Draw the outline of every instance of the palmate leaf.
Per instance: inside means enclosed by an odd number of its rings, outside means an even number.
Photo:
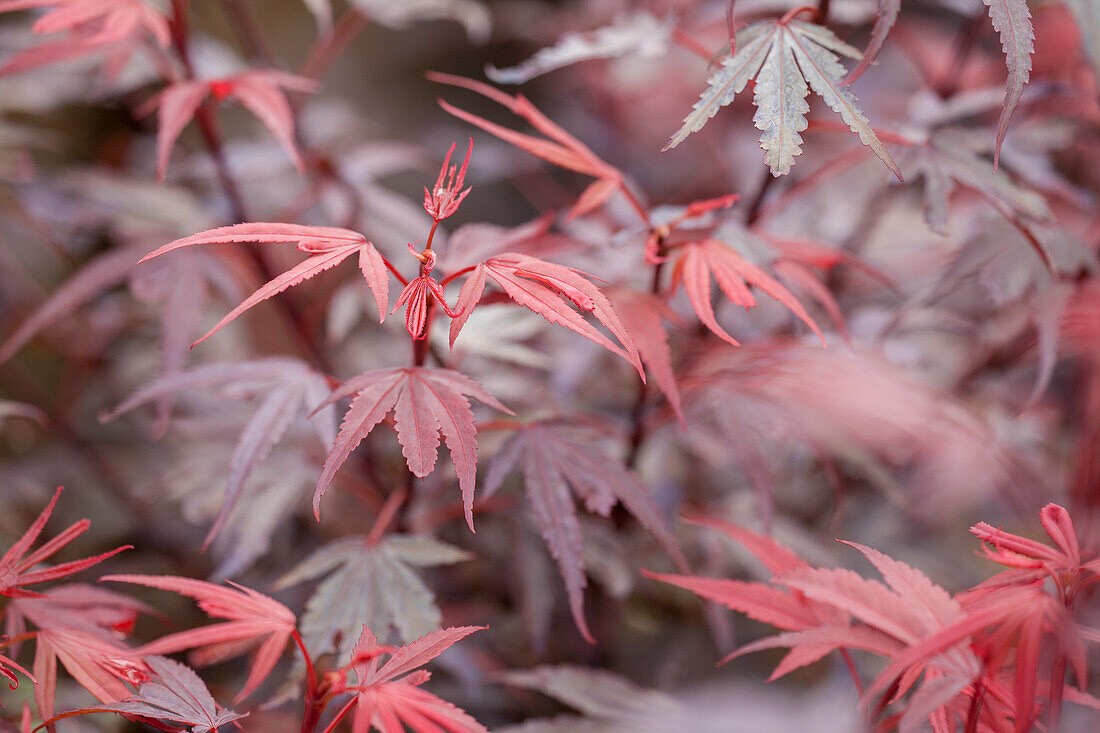
[[[679,567],[686,567],[686,562],[653,497],[639,479],[626,468],[603,453],[595,436],[574,426],[547,422],[531,424],[519,430],[504,443],[492,461],[485,480],[484,491],[488,496],[498,490],[509,473],[518,470],[522,472],[526,492],[536,521],[551,554],[557,562],[566,588],[571,614],[578,629],[587,641],[595,643],[583,613],[583,591],[587,585],[580,523],[576,514],[574,494],[583,501],[588,511],[607,516],[616,502],[621,503],[662,545]]]
[[[611,303],[598,287],[589,281],[587,273],[518,253],[503,253],[481,262],[466,278],[456,302],[457,317],[452,320],[450,328],[450,342],[452,347],[467,319],[481,299],[488,276],[515,302],[527,308],[555,324],[564,326],[627,360],[637,370],[643,381],[645,377],[638,350]],[[570,301],[583,311],[591,314],[613,334],[620,344],[613,343],[565,301]]]
[[[402,642],[410,642],[440,627],[441,614],[432,592],[416,573],[416,568],[449,565],[469,559],[469,554],[455,547],[427,536],[389,534],[375,544],[369,544],[366,537],[359,536],[340,539],[317,550],[279,580],[276,587],[283,588],[327,575],[307,603],[300,624],[304,642],[314,658],[335,652],[339,665],[350,661],[357,634],[364,623],[383,634],[393,626]]]
[[[183,726],[192,733],[210,733],[218,730],[221,726],[247,716],[219,707],[203,682],[194,671],[182,664],[160,656],[151,656],[144,660],[155,677],[141,684],[137,693],[117,702],[106,705],[80,709],[55,717],[54,721],[78,715],[103,712],[117,713],[129,719],[152,723],[158,721]]]
[[[623,174],[619,170],[602,160],[579,140],[559,126],[541,112],[523,95],[511,96],[483,83],[457,76],[430,72],[427,76],[430,80],[464,88],[474,91],[504,106],[517,115],[522,117],[548,139],[539,138],[509,129],[440,100],[441,107],[451,114],[537,157],[564,168],[598,178],[578,198],[566,218],[571,219],[594,210],[603,205],[621,187]]]
[[[138,650],[143,655],[166,654],[193,648],[192,661],[201,667],[243,654],[250,646],[259,645],[245,685],[235,699],[241,701],[263,683],[277,663],[295,629],[295,616],[282,604],[251,589],[235,584],[230,588],[203,581],[180,577],[124,574],[104,576],[101,581],[127,582],[174,592],[196,599],[200,608],[213,618],[228,619],[222,623],[169,634],[145,645]]]
[[[388,660],[380,666],[379,656],[386,651],[369,628],[365,626],[354,648],[352,668],[357,679],[355,686],[348,689],[356,695],[343,706],[323,733],[332,733],[343,718],[354,709],[352,733],[367,733],[373,727],[385,733],[398,733],[408,726],[417,733],[487,733],[487,729],[463,710],[418,687],[430,678],[429,672],[417,669],[435,658],[465,637],[486,627],[460,627],[443,629],[426,635],[394,651]]]
[[[361,234],[342,228],[275,223],[244,223],[208,230],[167,244],[142,258],[140,263],[189,246],[237,243],[272,243],[297,242],[297,250],[309,254],[308,258],[272,280],[255,292],[223,318],[218,324],[192,346],[204,341],[248,309],[324,271],[336,266],[353,254],[358,254],[358,264],[366,282],[372,291],[380,313],[380,323],[384,320],[388,306],[388,273],[382,255]]]
[[[905,666],[890,664],[893,675],[881,675],[874,685],[878,689],[907,669],[896,694],[902,696],[924,675],[919,688],[912,696],[902,730],[909,731],[943,709],[972,685],[982,669],[978,659],[963,642],[966,636],[950,636],[950,630],[959,625],[967,626],[969,617],[961,603],[914,568],[858,543],[846,543],[862,552],[882,574],[886,584],[865,578],[848,569],[811,567],[775,541],[729,525],[706,520],[746,547],[776,572],[770,584],[685,576],[649,575],[654,578],[682,587],[786,631],[740,647],[723,661],[765,649],[786,648],[790,650],[770,676],[770,681],[814,662],[837,649],[857,649],[888,658],[909,660]],[[921,657],[912,656],[910,650],[946,633],[951,637]]]
[[[354,395],[318,481],[313,503],[318,519],[321,498],[336,473],[358,445],[390,412],[394,411],[394,427],[409,469],[417,478],[427,476],[435,468],[440,432],[446,442],[457,475],[468,526],[473,530],[472,510],[477,454],[476,428],[468,397],[472,397],[502,412],[514,414],[478,384],[460,373],[449,369],[414,367],[370,371],[349,380],[331,394],[322,407]]]
[[[219,514],[204,540],[203,548],[207,547],[227,521],[243,491],[250,475],[268,456],[270,452],[296,420],[310,414],[329,394],[327,379],[301,361],[285,358],[269,358],[249,361],[205,365],[190,371],[167,375],[142,387],[101,419],[110,420],[143,404],[177,394],[184,390],[197,388],[216,389],[227,399],[259,398],[256,409],[242,429],[228,466],[225,499]],[[335,410],[330,407],[320,408],[311,423],[319,439],[325,447],[330,446],[335,438]]]
[[[32,28],[34,34],[68,33],[63,40],[46,42],[27,49],[8,59],[0,69],[0,75],[25,71],[46,64],[86,55],[104,49],[120,54],[117,60],[128,60],[131,51],[141,46],[150,38],[164,48],[171,42],[169,19],[158,9],[144,0],[0,0],[0,13],[28,9],[55,7],[37,19]]]
[[[126,684],[136,685],[150,677],[149,668],[138,651],[130,648],[115,639],[79,630],[59,628],[38,629],[35,638],[35,656],[33,669],[36,680],[35,697],[40,714],[45,720],[54,717],[58,660],[78,684],[102,702],[112,703],[130,696],[131,690]]]
[[[720,241],[707,239],[682,245],[673,270],[673,289],[682,285],[700,321],[712,332],[733,346],[741,345],[721,327],[716,318],[711,300],[711,276],[731,303],[747,308],[755,307],[756,301],[749,289],[749,285],[757,287],[782,304],[809,327],[826,346],[823,333],[798,300],[782,285],[764,271],[744,258],[733,248]],[[745,230],[741,236],[752,237]]]
[[[724,106],[730,104],[752,78],[756,80],[754,103],[757,108],[753,123],[763,133],[760,140],[766,162],[775,176],[788,174],[796,156],[801,154],[801,131],[806,130],[809,107],[806,99],[811,89],[824,101],[900,180],[901,175],[891,156],[872,129],[855,96],[841,84],[844,71],[837,54],[860,60],[863,56],[857,49],[839,40],[830,30],[818,25],[791,20],[762,22],[749,26],[738,35],[736,53],[726,59],[708,81],[708,86],[678,132],[671,137],[664,150],[676,147],[693,132],[697,131]]]
[[[299,171],[304,170],[295,139],[293,112],[283,90],[288,89],[300,92],[314,92],[317,86],[315,81],[308,78],[271,70],[252,70],[234,76],[211,80],[191,80],[172,83],[135,111],[139,117],[157,109],[159,122],[156,146],[158,180],[164,180],[174,142],[209,96],[219,101],[225,98],[233,98],[258,118],[277,140]]]
[[[58,487],[48,505],[20,538],[0,558],[0,595],[15,598],[40,596],[35,592],[24,587],[73,575],[96,564],[132,546],[123,546],[96,556],[67,562],[51,567],[34,568],[49,558],[89,529],[91,523],[86,519],[76,522],[31,553],[30,550],[47,523],[64,488]]]

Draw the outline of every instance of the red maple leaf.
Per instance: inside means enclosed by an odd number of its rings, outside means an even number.
[[[431,677],[427,671],[417,669],[438,656],[454,644],[469,635],[487,627],[461,627],[444,629],[424,636],[396,650],[385,663],[379,666],[380,656],[390,651],[388,647],[382,647],[370,629],[364,626],[362,634],[354,649],[351,667],[357,678],[356,684],[346,689],[356,695],[344,705],[323,732],[331,733],[349,712],[354,711],[352,733],[367,733],[373,727],[385,733],[400,733],[408,726],[418,733],[487,733],[487,729],[463,710],[419,687]]]
[[[323,468],[314,497],[314,512],[319,517],[320,500],[333,477],[359,443],[393,410],[394,426],[410,471],[417,477],[427,476],[435,468],[440,432],[447,444],[458,478],[468,524],[473,531],[472,509],[477,455],[476,427],[467,396],[508,414],[514,414],[473,380],[453,370],[415,367],[370,371],[348,380],[323,403],[322,407],[354,394],[336,440]]]
[[[48,64],[78,57],[105,49],[113,55],[108,64],[108,74],[115,77],[129,59],[133,50],[141,46],[150,35],[161,47],[167,47],[171,39],[169,23],[166,16],[144,0],[0,0],[0,13],[29,9],[55,7],[37,19],[31,30],[36,34],[69,33],[68,37],[62,40],[46,42],[27,49],[8,59],[0,70],[0,75],[24,71]]]
[[[164,179],[173,146],[185,127],[209,96],[218,101],[233,98],[257,117],[277,140],[300,172],[304,168],[295,140],[293,111],[282,89],[304,92],[316,92],[317,82],[308,78],[267,69],[247,71],[233,76],[210,80],[191,80],[172,83],[136,110],[135,115],[143,116],[157,108],[159,124],[156,146],[158,180]]]
[[[680,253],[673,268],[673,289],[682,284],[692,306],[701,321],[712,332],[735,347],[740,345],[717,321],[711,301],[711,276],[716,280],[720,289],[731,302],[747,309],[757,305],[748,285],[756,286],[789,309],[792,313],[809,326],[825,345],[824,336],[815,322],[791,293],[767,273],[743,257],[732,247],[713,239],[700,240],[679,245]]]
[[[622,185],[623,174],[617,169],[599,158],[594,152],[547,117],[522,95],[511,96],[481,82],[453,75],[430,72],[426,75],[430,80],[471,90],[497,102],[525,120],[549,139],[543,139],[511,130],[439,100],[441,107],[451,114],[537,157],[564,168],[597,178],[578,198],[568,215],[569,219],[589,212],[604,204]]]
[[[491,277],[512,300],[554,323],[574,331],[625,359],[635,367],[644,382],[645,377],[638,350],[611,303],[598,287],[586,278],[592,277],[578,270],[517,253],[504,253],[490,258],[475,267],[466,277],[456,303],[457,317],[453,318],[450,330],[450,342],[452,347],[467,319],[481,299],[486,283],[486,276]],[[612,333],[622,346],[615,344],[565,302],[570,301],[584,312],[590,313]]]
[[[225,622],[170,634],[147,644],[136,650],[142,655],[168,654],[187,649],[197,649],[191,654],[192,663],[202,667],[241,655],[253,646],[259,645],[244,687],[234,700],[239,701],[246,697],[264,681],[275,666],[295,630],[296,619],[293,613],[282,604],[249,588],[231,582],[232,589],[203,581],[180,577],[121,574],[104,576],[101,581],[127,582],[175,592],[196,599],[200,608],[213,618],[229,619]]]
[[[29,550],[40,534],[51,515],[63,489],[58,487],[51,501],[20,539],[13,544],[0,560],[0,594],[13,598],[28,597],[37,597],[41,594],[25,589],[24,586],[55,580],[77,573],[131,547],[127,545],[93,557],[76,560],[37,570],[32,570],[35,566],[44,561],[85,532],[91,524],[87,519],[78,521],[28,555]]]
[[[297,242],[297,249],[309,255],[307,259],[265,284],[229,313],[210,331],[191,346],[196,345],[204,341],[245,311],[257,304],[324,271],[336,266],[353,254],[359,254],[359,267],[372,291],[380,313],[380,323],[384,320],[387,311],[389,287],[386,263],[379,252],[359,233],[341,228],[275,223],[244,223],[208,230],[167,244],[142,258],[140,263],[185,247],[199,245],[256,242],[265,243]]]

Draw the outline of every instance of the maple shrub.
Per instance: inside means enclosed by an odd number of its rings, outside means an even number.
[[[615,0],[518,3],[513,0],[0,0],[0,487],[0,671],[9,689],[0,703],[0,731],[259,731],[429,733],[598,731],[1012,733],[1100,730],[1100,283],[1100,0]]]

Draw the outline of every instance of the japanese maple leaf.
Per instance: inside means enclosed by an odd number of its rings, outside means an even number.
[[[282,604],[251,589],[230,582],[230,588],[203,581],[179,577],[123,574],[104,576],[101,581],[127,582],[175,592],[196,599],[200,608],[213,618],[229,619],[225,622],[170,634],[142,646],[138,651],[143,655],[172,653],[187,649],[195,649],[191,656],[193,664],[203,666],[241,655],[252,646],[259,645],[244,687],[234,700],[239,701],[245,698],[265,680],[275,666],[295,630],[295,615]]]
[[[544,139],[517,132],[455,107],[442,100],[438,102],[447,112],[537,157],[564,168],[597,178],[578,198],[567,217],[571,219],[599,208],[623,185],[623,174],[618,169],[603,161],[590,149],[547,117],[522,95],[511,96],[483,83],[453,75],[430,72],[426,75],[430,80],[464,88],[478,93],[502,105],[525,120],[548,139]]]
[[[487,627],[461,627],[444,629],[424,636],[394,651],[388,660],[380,666],[379,656],[385,650],[368,627],[364,626],[362,633],[354,648],[353,669],[357,678],[356,684],[347,689],[356,695],[344,705],[323,732],[332,733],[347,714],[353,710],[352,733],[367,733],[373,727],[385,733],[400,733],[408,726],[418,733],[487,733],[487,729],[463,710],[419,687],[431,677],[427,671],[417,669],[438,656],[454,644],[469,635]]]
[[[191,346],[203,342],[246,310],[326,270],[336,266],[353,254],[358,254],[359,267],[373,294],[380,313],[380,322],[384,320],[388,304],[388,276],[385,263],[380,253],[361,234],[342,228],[273,223],[243,223],[209,230],[169,243],[142,258],[140,263],[186,247],[198,245],[254,242],[266,244],[297,241],[297,249],[309,255],[306,259],[261,287],[222,319],[216,326]]]
[[[1040,513],[1040,521],[1046,533],[1054,543],[1054,547],[995,528],[984,522],[976,523],[969,531],[983,541],[982,551],[986,558],[998,563],[1025,572],[1013,574],[1013,577],[1036,579],[1046,574],[1053,580],[1061,594],[1071,597],[1077,593],[1072,584],[1090,581],[1081,577],[1082,571],[1093,576],[1100,576],[1100,554],[1088,558],[1083,554],[1073,522],[1066,509],[1056,504],[1051,503],[1044,506]]]
[[[5,632],[14,638],[26,633],[28,621],[39,629],[56,628],[80,631],[111,641],[131,632],[140,614],[157,615],[154,609],[135,599],[98,587],[80,583],[67,583],[49,590],[37,597],[18,598],[12,601],[5,610]]]
[[[16,598],[40,596],[36,591],[27,590],[25,586],[56,580],[80,572],[132,546],[123,546],[96,556],[67,562],[56,566],[33,570],[38,565],[67,545],[90,528],[90,521],[85,519],[74,523],[33,552],[27,554],[48,521],[64,487],[58,487],[48,505],[22,536],[7,551],[0,559],[0,595]]]
[[[982,0],[988,8],[993,27],[999,32],[1008,72],[1004,99],[998,124],[994,156],[994,169],[998,166],[1002,144],[1006,136],[1011,119],[1029,79],[1032,66],[1031,57],[1034,52],[1034,32],[1027,0]]]
[[[141,684],[137,693],[107,705],[84,708],[57,716],[50,723],[73,716],[104,712],[118,713],[128,719],[160,727],[157,722],[181,725],[193,733],[209,733],[217,730],[223,725],[247,716],[220,707],[196,673],[188,667],[165,657],[150,656],[145,661],[154,676]]]
[[[339,433],[322,470],[314,497],[314,512],[319,516],[320,500],[333,477],[359,443],[393,410],[394,426],[410,471],[417,477],[428,476],[436,464],[440,432],[446,442],[458,479],[468,524],[473,531],[472,509],[477,455],[476,428],[467,397],[471,397],[502,412],[514,414],[473,380],[453,370],[433,368],[415,367],[369,371],[349,380],[331,394],[323,406],[354,395],[342,422]]]
[[[471,555],[455,547],[425,535],[411,535],[390,533],[376,541],[370,537],[356,536],[343,538],[324,546],[309,556],[277,582],[277,587],[282,588],[327,575],[307,602],[301,621],[301,633],[305,644],[314,658],[334,652],[341,662],[350,659],[358,632],[364,624],[380,630],[394,628],[402,641],[409,642],[440,627],[442,618],[434,594],[416,570],[423,568],[450,565],[470,559]]]
[[[161,11],[143,0],[0,0],[0,13],[19,10],[50,7],[54,8],[38,18],[31,28],[35,34],[69,33],[64,40],[47,42],[27,49],[7,60],[0,70],[0,75],[27,70],[42,65],[86,55],[104,49],[117,53],[118,57],[111,61],[111,74],[116,75],[132,52],[150,37],[162,47],[167,47],[171,39],[168,19]]]
[[[293,111],[282,89],[288,89],[300,92],[314,92],[317,86],[314,80],[296,75],[260,68],[220,79],[179,81],[171,84],[135,111],[139,117],[158,109],[159,125],[156,145],[158,181],[164,179],[174,143],[192,118],[209,96],[219,102],[228,98],[234,99],[251,112],[267,127],[299,170],[303,171],[303,164],[296,145]]]
[[[676,315],[664,300],[651,294],[618,287],[609,289],[606,293],[620,317],[624,327],[634,341],[643,364],[652,376],[681,424],[685,424],[680,393],[672,363],[672,355],[663,321],[677,321]]]
[[[845,70],[836,53],[860,60],[863,56],[857,49],[841,41],[824,26],[793,20],[791,16],[802,9],[797,9],[780,20],[760,22],[746,27],[737,36],[737,49],[708,80],[708,86],[678,132],[671,137],[664,150],[676,147],[693,132],[698,131],[724,106],[729,105],[751,80],[755,79],[754,103],[757,109],[753,124],[762,132],[760,143],[773,176],[786,175],[802,151],[800,132],[806,129],[809,106],[806,99],[811,89],[821,97],[900,180],[901,173],[858,105],[858,99],[840,83]]]
[[[588,280],[590,276],[578,270],[517,253],[504,253],[489,258],[475,267],[466,277],[455,306],[458,315],[451,321],[450,342],[452,347],[467,319],[482,298],[488,276],[515,302],[542,316],[552,323],[564,326],[627,360],[637,370],[643,381],[645,377],[638,350],[611,303],[598,287]],[[565,302],[570,301],[584,312],[592,314],[620,343],[614,343]]]
[[[574,622],[584,638],[591,643],[595,642],[585,620],[583,609],[583,592],[587,582],[582,554],[583,546],[580,524],[576,515],[573,494],[582,500],[588,510],[606,517],[616,502],[620,503],[651,532],[680,567],[686,568],[686,563],[653,497],[643,483],[629,470],[603,453],[590,431],[578,430],[575,426],[548,422],[531,424],[519,430],[504,443],[490,464],[483,489],[487,496],[497,492],[508,474],[515,470],[522,471],[525,488],[535,520],[552,555],[557,562],[565,585]]]
[[[771,585],[681,576],[651,576],[688,589],[786,631],[741,647],[723,661],[759,650],[780,647],[791,649],[768,679],[774,679],[817,660],[834,650],[852,648],[895,659],[910,646],[932,637],[968,617],[961,604],[917,570],[868,547],[851,542],[881,573],[886,583],[865,579],[849,569],[811,567],[775,541],[723,523],[707,521],[747,547],[775,573]],[[975,681],[982,669],[977,657],[958,638],[919,661],[901,684],[896,694],[903,695],[924,672],[923,684],[910,701],[911,710],[901,729],[907,730],[947,704]]]
[[[203,543],[204,550],[225,524],[241,496],[247,481],[256,467],[263,462],[293,424],[307,415],[330,393],[327,378],[297,359],[269,358],[241,362],[209,364],[189,371],[164,376],[139,389],[115,409],[102,416],[100,420],[110,420],[145,403],[161,400],[184,390],[198,388],[216,389],[227,399],[259,398],[254,412],[242,429],[228,465],[225,500]],[[329,407],[319,410],[320,414],[311,424],[320,442],[327,448],[335,438],[335,410]]]
[[[19,681],[13,670],[17,671],[29,678],[32,682],[38,684],[33,674],[9,657],[0,653],[0,675],[8,680],[9,684],[9,689],[14,690],[18,689],[19,685]]]
[[[160,369],[163,377],[178,374],[183,368],[191,341],[212,290],[231,300],[241,297],[222,260],[206,252],[188,251],[162,261],[157,266],[135,269],[136,262],[147,250],[143,247],[124,247],[110,250],[89,261],[38,305],[0,345],[0,363],[7,361],[34,337],[62,319],[69,317],[105,292],[129,279],[130,290],[138,300],[159,304]],[[172,397],[167,396],[158,402],[157,421],[153,431],[156,436],[164,433],[171,415]]]
[[[754,285],[782,304],[811,328],[825,346],[824,336],[817,325],[794,296],[782,285],[761,269],[744,258],[732,247],[713,239],[704,240],[686,243],[679,247],[679,254],[674,265],[672,280],[674,289],[682,284],[692,306],[701,321],[710,331],[734,346],[740,345],[717,321],[711,301],[711,276],[716,280],[720,289],[731,302],[747,309],[757,304],[748,286]]]
[[[35,696],[40,715],[47,720],[54,716],[58,661],[81,686],[102,702],[112,703],[130,696],[131,690],[126,683],[136,686],[150,677],[150,670],[138,650],[131,649],[116,640],[74,629],[47,628],[36,631],[34,670],[38,683],[35,688]]]
[[[642,570],[644,575],[691,591],[704,598],[745,614],[750,618],[786,631],[797,632],[844,623],[845,616],[828,605],[816,601],[799,592],[766,583],[680,575],[657,574]],[[810,568],[809,564],[789,549],[772,538],[757,534],[744,528],[711,519],[696,519],[687,521],[718,529],[746,549],[777,579],[790,572]],[[785,659],[772,675],[776,677],[787,670]],[[738,650],[722,661],[727,661],[745,650]],[[827,650],[808,661],[814,661],[829,652]]]

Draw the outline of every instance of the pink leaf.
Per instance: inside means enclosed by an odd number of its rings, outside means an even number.
[[[345,415],[335,442],[322,470],[314,497],[314,510],[318,517],[320,500],[336,472],[355,448],[392,409],[395,416],[395,429],[410,471],[419,478],[428,475],[436,464],[439,433],[443,434],[456,470],[468,524],[473,531],[472,510],[476,463],[476,429],[467,397],[472,397],[502,412],[512,413],[474,381],[453,370],[418,368],[374,370],[351,379],[333,393],[324,404],[330,404],[350,395],[355,395]]]
[[[218,660],[243,653],[245,643],[261,645],[244,686],[235,700],[244,699],[265,680],[272,670],[295,629],[295,616],[282,604],[253,590],[235,584],[230,588],[203,581],[171,576],[129,575],[108,575],[99,580],[133,583],[174,592],[196,599],[200,608],[213,618],[229,619],[223,623],[170,634],[147,644],[140,649],[141,654],[166,654],[197,647],[215,650],[224,645],[232,645],[233,652],[217,656]]]
[[[378,267],[381,257],[374,248],[362,235],[350,230],[338,228],[275,223],[244,223],[208,230],[167,244],[142,258],[141,262],[190,246],[200,245],[255,242],[266,243],[297,242],[297,250],[310,254],[308,258],[263,286],[227,315],[212,329],[194,344],[201,343],[249,308],[326,270],[334,267],[353,254],[359,253],[361,270],[378,303],[383,304],[388,300],[388,281]],[[386,309],[381,310],[383,320]]]
[[[479,301],[486,274],[492,278],[512,300],[540,315],[552,323],[566,327],[624,358],[635,367],[644,382],[645,376],[638,350],[611,303],[604,294],[579,271],[517,253],[506,253],[488,259],[477,268],[464,285],[456,307],[469,309],[461,311],[460,318],[452,321],[451,334],[452,345],[474,302]],[[574,309],[565,304],[564,297],[591,314],[615,336],[621,347],[607,338]]]

